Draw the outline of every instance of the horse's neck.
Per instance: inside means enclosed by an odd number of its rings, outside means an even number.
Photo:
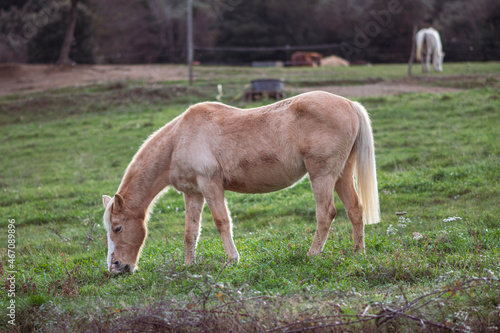
[[[136,154],[127,169],[120,186],[117,192],[122,196],[129,207],[146,211],[156,196],[169,185],[169,175],[170,159],[172,148],[172,134],[166,126],[152,136],[141,148]]]

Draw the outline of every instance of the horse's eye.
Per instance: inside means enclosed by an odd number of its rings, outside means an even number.
[[[114,229],[115,234],[116,233],[118,233],[122,230],[122,226],[120,226]]]

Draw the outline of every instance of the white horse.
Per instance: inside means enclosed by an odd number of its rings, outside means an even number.
[[[442,45],[440,35],[438,31],[433,28],[426,28],[418,31],[416,35],[416,60],[421,61],[422,65],[422,72],[430,70],[429,66],[431,57],[432,54],[433,60],[433,66],[435,70],[441,72],[442,68],[443,59],[445,54],[442,49]],[[426,66],[424,70],[424,53],[426,60]]]

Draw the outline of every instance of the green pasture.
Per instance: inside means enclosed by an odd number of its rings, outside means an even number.
[[[413,63],[412,68],[412,78],[408,80],[408,64],[398,64],[354,66],[344,68],[334,67],[320,67],[311,69],[307,67],[288,67],[260,68],[225,66],[206,66],[194,67],[195,86],[201,86],[208,85],[212,86],[217,83],[235,85],[248,83],[251,78],[280,78],[286,81],[286,87],[310,87],[326,85],[353,85],[391,80],[400,80],[407,82],[462,88],[478,87],[491,84],[488,80],[500,74],[500,62],[486,62],[484,63],[445,63],[443,72],[422,73],[420,63]]]
[[[0,331],[119,331],[157,331],[168,332],[211,331],[289,331],[306,329],[360,331],[496,331],[500,326],[500,137],[500,63],[470,64],[445,64],[445,73],[422,75],[415,65],[413,83],[464,88],[462,92],[441,94],[408,94],[360,99],[371,115],[376,145],[376,154],[382,223],[366,227],[366,255],[352,253],[351,227],[340,200],[336,199],[338,212],[322,255],[310,258],[306,256],[315,231],[315,206],[308,179],[280,192],[257,195],[230,193],[226,195],[233,219],[235,242],[242,260],[236,265],[225,266],[224,248],[206,206],[196,265],[183,266],[184,203],[182,195],[171,189],[158,201],[150,217],[148,238],[136,273],[110,278],[106,266],[107,249],[101,195],[113,195],[130,160],[147,136],[184,111],[191,103],[214,98],[218,82],[232,87],[225,99],[230,103],[252,78],[283,76],[292,86],[355,84],[376,80],[406,80],[406,65],[383,65],[324,70],[320,68],[262,69],[224,67],[196,67],[197,83],[191,88],[184,82],[166,82],[152,85],[139,82],[123,82],[0,97],[0,273],[4,287],[0,291]],[[15,225],[15,258],[8,258],[9,224]],[[16,299],[16,327],[8,323],[9,300]],[[15,297],[8,296],[9,271],[16,271]],[[250,106],[241,101],[233,102],[242,107]],[[399,219],[395,212],[408,212]]]

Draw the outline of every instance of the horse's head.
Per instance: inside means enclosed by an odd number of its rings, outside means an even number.
[[[109,271],[115,274],[123,272],[131,272],[135,270],[142,246],[146,238],[147,231],[146,230],[144,213],[138,213],[129,208],[121,195],[117,194],[112,198],[106,195],[103,196],[103,203],[105,208],[104,219],[104,224],[107,230],[108,248],[107,262]]]
[[[444,69],[442,68],[445,54],[444,52],[440,51],[441,52],[436,52],[436,56],[435,54],[436,59],[434,62],[434,66],[435,70],[440,72]]]

